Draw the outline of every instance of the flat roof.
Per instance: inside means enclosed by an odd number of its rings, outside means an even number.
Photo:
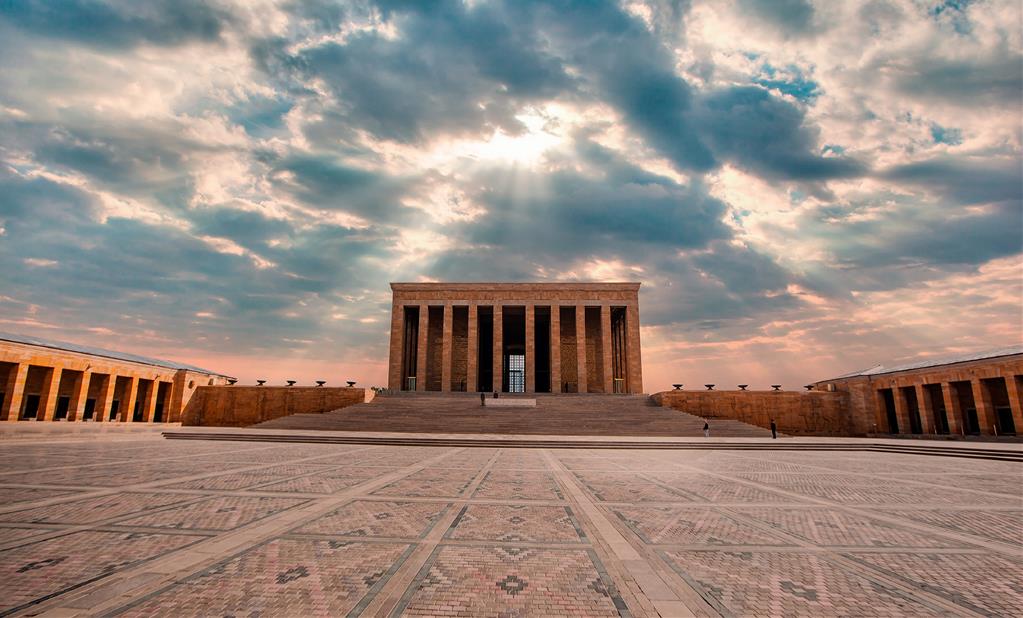
[[[565,281],[561,282],[390,282],[391,290],[411,291],[454,290],[513,290],[525,288],[535,288],[555,290],[568,289],[575,289],[599,291],[604,290],[638,290],[642,282],[592,282]]]
[[[877,365],[868,369],[853,372],[829,379],[834,380],[865,376],[879,375],[955,364],[1010,356],[1023,354],[1023,344],[969,353],[962,353],[954,355],[935,357],[923,360],[889,366]],[[829,380],[821,380],[818,382],[825,382]]]
[[[73,343],[9,333],[0,332],[0,341],[5,341],[101,357],[179,370],[185,370],[212,375],[227,377],[233,377],[194,366],[176,362],[150,358],[143,356]]]

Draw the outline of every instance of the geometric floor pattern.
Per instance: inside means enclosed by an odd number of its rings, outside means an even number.
[[[528,449],[167,441],[156,434],[49,436],[0,442],[0,615],[214,616],[567,616],[1021,616],[1023,610],[1023,465],[1007,462],[898,454],[845,452]]]

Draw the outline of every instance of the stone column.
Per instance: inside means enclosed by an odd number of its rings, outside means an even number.
[[[6,393],[5,400],[1,402],[0,417],[4,420],[12,422],[17,422],[20,418],[21,409],[23,400],[24,391],[29,365],[26,363],[18,363],[15,367],[11,369],[6,379],[4,391]]]
[[[108,421],[116,384],[116,375],[109,374],[100,390],[96,403],[96,407],[94,413],[94,422],[106,422]]]
[[[626,349],[628,373],[627,379],[629,392],[634,394],[643,393],[643,383],[641,355],[640,328],[638,302],[627,304],[626,327],[627,331],[626,342]]]
[[[91,371],[86,368],[76,382],[75,389],[71,398],[68,411],[69,419],[75,422],[82,422],[91,379]]]
[[[503,307],[495,302],[493,310],[493,391],[503,391]]]
[[[416,390],[421,392],[426,390],[427,356],[429,313],[429,306],[422,303],[419,307],[419,324],[417,348]]]
[[[403,359],[404,313],[404,307],[398,303],[393,302],[389,348],[388,388],[394,390],[401,390],[403,377],[401,371]]]
[[[961,435],[964,431],[963,420],[958,397],[956,397],[951,384],[947,382],[941,384],[946,413],[948,421],[950,434],[955,435]]]
[[[913,431],[909,419],[906,403],[901,390],[898,386],[892,386],[894,405],[895,403],[895,411],[899,427],[899,434],[909,434]]]
[[[470,302],[468,310],[467,345],[468,349],[467,354],[467,374],[466,378],[467,382],[466,392],[476,392],[478,389],[478,306],[474,303]]]
[[[155,410],[157,398],[159,383],[157,378],[154,378],[150,383],[144,399],[142,411],[143,421],[147,423],[153,423],[155,419]]]
[[[125,392],[125,399],[121,401],[119,406],[120,422],[133,422],[134,409],[137,397],[137,390],[139,381],[137,377],[133,376],[127,376],[128,381]]]
[[[915,386],[922,433],[926,435],[935,434],[936,422],[935,424],[933,404],[931,400],[929,391],[923,385],[918,383]]]
[[[611,343],[611,329],[610,306],[604,303],[600,308],[601,328],[601,357],[603,380],[603,389],[606,394],[614,393],[613,386],[612,354]]]
[[[1010,404],[1016,435],[1023,435],[1023,400],[1021,400],[1021,391],[1019,383],[1017,379],[1014,375],[1010,374],[1005,377],[1006,388]]]
[[[550,393],[562,393],[562,308],[557,305],[550,305]]]
[[[585,305],[576,305],[576,337],[577,345],[578,389],[579,394],[588,392],[588,380],[586,350]]]
[[[446,392],[451,392],[453,329],[453,308],[449,302],[445,302],[443,306],[442,331],[442,349],[441,360],[442,366],[441,387],[441,391]]]
[[[44,380],[43,387],[40,397],[39,409],[36,416],[37,420],[52,421],[54,420],[55,409],[58,395],[60,379],[63,371],[61,367],[57,366],[50,369],[48,376]]]
[[[994,429],[995,421],[993,412],[994,412],[989,392],[980,379],[972,379],[971,384],[981,435],[993,435],[995,431]]]
[[[527,303],[524,309],[525,313],[525,392],[530,393],[535,393],[535,350],[535,306]]]

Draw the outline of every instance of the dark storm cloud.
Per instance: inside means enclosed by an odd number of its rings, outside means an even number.
[[[782,32],[789,35],[803,35],[813,31],[815,10],[812,3],[805,0],[739,0],[739,8],[757,22],[770,24]]]
[[[714,150],[719,156],[767,178],[808,181],[861,176],[867,171],[863,163],[844,157],[823,157],[814,152],[818,140],[817,131],[805,124],[803,111],[793,104],[773,96],[766,90],[756,87],[733,87],[706,94],[700,101],[700,106],[694,117]]]
[[[129,0],[63,0],[59,2],[49,2],[45,0],[6,0],[0,4],[0,21],[8,23],[20,29],[47,37],[68,39],[99,47],[114,48],[134,46],[143,43],[172,46],[195,40],[212,41],[219,39],[231,16],[214,3],[201,0],[148,0],[144,2]]]
[[[925,189],[935,190],[961,204],[968,205],[992,202],[1012,202],[1019,204],[1023,199],[1023,166],[1018,158],[998,159],[987,158],[979,159],[948,156],[904,164],[888,169],[881,173],[882,178],[904,184],[915,185]]]
[[[959,105],[972,107],[982,103],[1019,107],[1023,102],[1023,55],[1008,49],[1002,49],[996,54],[980,58],[947,58],[928,50],[916,57],[884,58],[868,68],[869,73],[883,72],[890,75],[896,88],[903,94],[925,101],[941,101]]]
[[[289,66],[305,77],[321,77],[331,90],[345,101],[343,120],[385,139],[417,143],[429,134],[473,132],[500,127],[513,134],[522,128],[513,116],[521,104],[550,97],[570,86],[571,80],[558,60],[545,50],[545,45],[528,24],[517,23],[515,10],[501,3],[481,3],[471,7],[459,1],[429,3],[381,3],[385,14],[400,30],[401,36],[393,39],[376,32],[353,33],[344,43],[329,42],[305,50],[293,57],[271,42],[261,56],[281,66]]]

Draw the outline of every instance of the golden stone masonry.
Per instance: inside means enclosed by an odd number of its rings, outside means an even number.
[[[560,283],[391,283],[393,293],[388,382],[390,389],[409,391],[440,391],[552,393],[643,393],[639,322],[638,283]]]

